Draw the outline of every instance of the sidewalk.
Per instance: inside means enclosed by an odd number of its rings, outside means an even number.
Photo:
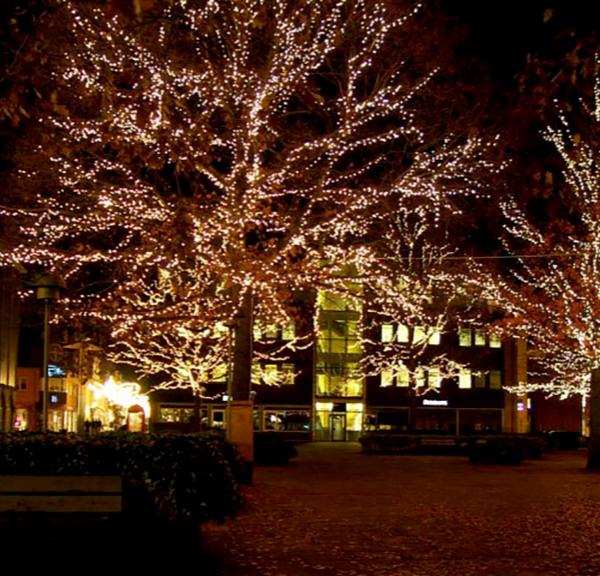
[[[256,467],[254,486],[247,490],[248,508],[233,522],[205,528],[203,539],[210,553],[225,560],[216,573],[225,576],[540,576],[600,576],[600,474],[585,471],[585,453],[551,453],[543,461],[529,461],[514,467],[470,465],[466,458],[439,456],[371,456],[360,454],[358,444],[314,444],[300,445],[298,457],[287,467]]]

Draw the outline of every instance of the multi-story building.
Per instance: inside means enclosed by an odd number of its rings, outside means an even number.
[[[80,379],[73,374],[65,371],[57,365],[50,365],[48,383],[48,430],[56,432],[64,431],[77,432],[77,420],[80,386]],[[15,417],[13,423],[14,429],[34,431],[41,429],[43,394],[43,383],[42,370],[37,367],[18,367],[17,372],[17,387],[15,395]]]
[[[427,386],[419,386],[423,393],[417,394],[401,372],[390,375],[385,370],[371,376],[363,376],[359,367],[365,351],[360,336],[360,312],[347,302],[332,295],[319,294],[318,336],[315,344],[307,349],[290,353],[286,359],[263,364],[256,372],[262,374],[253,385],[255,431],[280,431],[292,438],[319,441],[356,441],[365,430],[409,430],[450,434],[463,434],[483,432],[525,432],[529,430],[528,399],[516,397],[502,389],[526,378],[526,351],[523,343],[511,340],[503,342],[480,329],[467,326],[457,326],[428,340],[427,352],[420,360],[424,367],[420,378],[427,381]],[[190,393],[180,390],[172,392],[166,391],[154,394],[153,424],[155,429],[190,429],[194,412]],[[206,426],[224,427],[227,416],[227,398],[226,369],[214,381],[207,384],[201,406],[202,420]],[[433,358],[442,352],[462,368],[452,377],[442,378],[434,366],[427,368],[427,353]],[[268,334],[255,334],[258,348],[265,351],[293,337],[289,328],[284,330],[273,328]],[[392,335],[401,342],[418,336],[419,328],[385,325],[380,326],[379,338],[384,341]],[[268,383],[270,374],[276,384]]]
[[[14,420],[17,360],[18,342],[18,328],[19,324],[17,291],[19,283],[17,272],[7,268],[0,268],[0,431],[10,430]]]

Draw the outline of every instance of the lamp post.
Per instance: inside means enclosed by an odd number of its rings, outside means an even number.
[[[43,394],[42,433],[48,432],[48,396],[49,392],[48,363],[49,341],[49,322],[50,302],[57,300],[60,296],[60,291],[66,288],[64,281],[59,277],[53,274],[43,274],[32,284],[36,289],[36,299],[44,301],[44,328],[43,361]]]

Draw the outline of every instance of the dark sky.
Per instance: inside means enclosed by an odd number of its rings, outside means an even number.
[[[546,58],[557,58],[574,45],[576,36],[586,36],[597,31],[600,20],[600,1],[596,0],[442,0],[442,6],[448,14],[455,16],[468,27],[468,43],[466,48],[479,56],[489,64],[490,69],[499,80],[505,81],[511,78],[523,68],[528,53],[534,53]]]

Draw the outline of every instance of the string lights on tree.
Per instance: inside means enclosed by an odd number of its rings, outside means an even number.
[[[252,313],[284,326],[290,319],[289,304],[297,290],[331,285],[334,269],[362,253],[353,247],[369,242],[387,216],[422,199],[436,219],[449,197],[479,195],[481,174],[499,170],[486,158],[495,145],[474,136],[448,134],[432,139],[426,96],[437,70],[422,70],[411,61],[410,42],[402,42],[403,34],[415,29],[419,3],[401,11],[382,0],[247,0],[178,0],[134,5],[136,10],[119,9],[117,2],[63,1],[45,20],[31,49],[34,57],[44,55],[44,74],[32,78],[40,105],[29,140],[16,153],[17,168],[10,194],[0,207],[0,219],[12,222],[10,241],[0,252],[0,264],[18,263],[60,271],[71,286],[79,287],[64,305],[75,315],[111,321],[113,303],[127,293],[132,300],[122,308],[124,315],[151,296],[139,284],[165,266],[165,254],[186,255],[176,260],[191,263],[208,286],[220,286],[229,299],[231,316]],[[221,318],[220,303],[205,292],[193,295],[205,318]],[[168,336],[180,342],[192,332],[200,345],[204,332],[184,325]],[[113,335],[120,339],[126,332],[135,340],[132,321],[113,327]],[[136,356],[138,346],[123,339],[119,354]],[[251,362],[251,354],[233,354],[237,361]],[[234,345],[252,338],[249,330]]]
[[[510,331],[528,338],[534,363],[529,382],[522,382],[516,391],[522,393],[540,390],[549,395],[565,397],[575,394],[589,395],[592,371],[600,367],[600,292],[598,286],[600,270],[600,149],[598,142],[600,131],[600,78],[597,74],[591,103],[580,100],[578,117],[572,107],[570,113],[559,114],[556,124],[547,127],[544,135],[560,157],[562,168],[560,173],[564,196],[568,198],[571,213],[565,212],[560,219],[541,227],[514,201],[507,202],[504,207],[507,218],[507,248],[514,249],[515,244],[523,254],[514,270],[514,282],[500,282],[498,299],[506,305],[509,315],[506,325]],[[549,256],[541,258],[528,258],[540,254]]]

